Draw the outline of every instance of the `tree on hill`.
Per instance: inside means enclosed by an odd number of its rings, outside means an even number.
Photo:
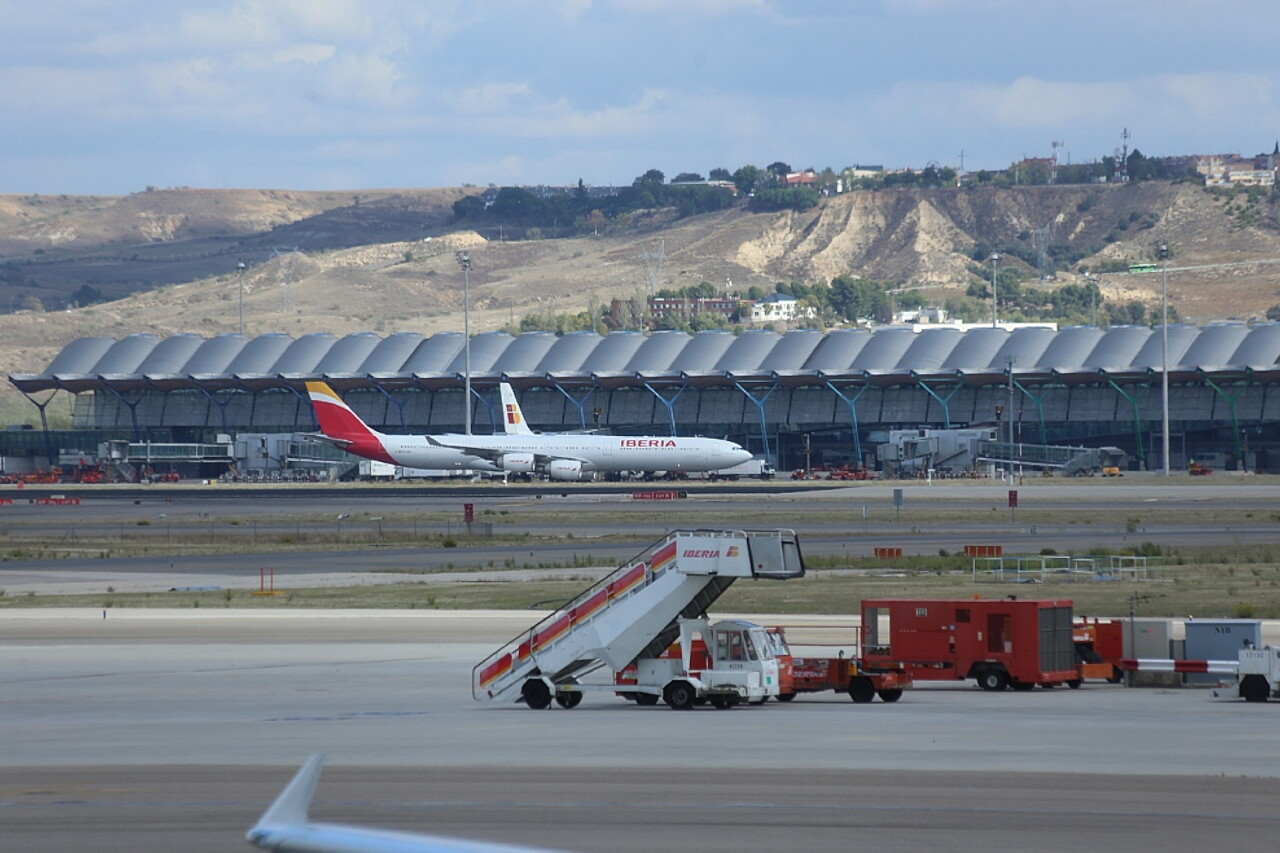
[[[747,196],[768,185],[769,181],[769,174],[755,166],[747,165],[740,168],[733,173],[732,178],[739,193]]]
[[[757,211],[772,211],[790,209],[801,211],[814,207],[819,203],[820,199],[818,192],[813,187],[798,187],[758,189],[750,202],[751,209]]]
[[[665,177],[662,171],[655,169],[650,169],[633,181],[633,187],[650,187],[663,185],[665,181]]]

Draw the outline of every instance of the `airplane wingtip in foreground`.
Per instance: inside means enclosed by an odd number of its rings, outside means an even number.
[[[311,756],[246,836],[247,842],[261,849],[286,853],[539,853],[536,848],[518,847],[493,843],[470,841],[440,836],[378,830],[348,825],[316,823],[309,821],[308,812],[323,765],[323,753]]]

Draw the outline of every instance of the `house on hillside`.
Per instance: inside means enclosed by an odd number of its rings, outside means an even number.
[[[1277,164],[1280,163],[1280,142],[1270,154],[1260,154],[1250,158],[1244,158],[1237,154],[1206,155],[1196,158],[1196,171],[1204,177],[1205,186],[1248,186],[1271,187],[1275,185]]]
[[[801,307],[798,300],[793,296],[780,293],[776,293],[755,302],[751,306],[751,323],[767,324],[778,323],[790,323],[797,319],[812,319],[817,315],[812,307]]]
[[[780,186],[785,188],[790,187],[803,186],[816,187],[819,181],[819,175],[814,170],[810,169],[799,172],[794,172],[788,173],[779,177],[779,182]]]

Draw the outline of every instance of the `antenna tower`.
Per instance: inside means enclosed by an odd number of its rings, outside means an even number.
[[[1043,226],[1032,230],[1033,242],[1037,251],[1037,271],[1042,278],[1052,273],[1048,250],[1052,240],[1053,220]]]
[[[1052,185],[1057,183],[1059,159],[1058,156],[1058,149],[1064,146],[1064,143],[1060,141],[1051,141],[1052,152],[1052,165],[1049,183]]]
[[[1128,148],[1128,141],[1130,138],[1130,133],[1127,128],[1124,128],[1122,134],[1122,148],[1116,152],[1117,156],[1117,161],[1115,173],[1115,180],[1122,182],[1128,182],[1127,166]]]
[[[273,253],[279,264],[282,288],[280,312],[285,313],[293,310],[294,304],[291,287],[294,277],[294,254],[299,251],[297,247],[273,247]]]
[[[659,245],[657,252],[644,252],[638,255],[643,264],[648,290],[648,296],[652,297],[659,288],[662,266],[665,259],[665,239]]]

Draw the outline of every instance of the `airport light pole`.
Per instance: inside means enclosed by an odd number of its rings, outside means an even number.
[[[999,257],[998,253],[992,252],[990,257],[992,272],[991,280],[992,290],[992,307],[993,327],[998,327],[997,276],[997,268]]]
[[[1161,244],[1158,249],[1161,262],[1162,284],[1162,449],[1163,476],[1170,477],[1169,396],[1168,355],[1168,302],[1167,279],[1167,260],[1169,252],[1167,244]]]
[[[468,435],[472,434],[471,403],[471,370],[469,320],[469,272],[471,268],[471,260],[467,251],[457,251],[456,257],[464,274],[464,428],[464,434]]]
[[[239,335],[244,336],[244,278],[246,270],[246,266],[244,262],[237,263],[239,290]]]

